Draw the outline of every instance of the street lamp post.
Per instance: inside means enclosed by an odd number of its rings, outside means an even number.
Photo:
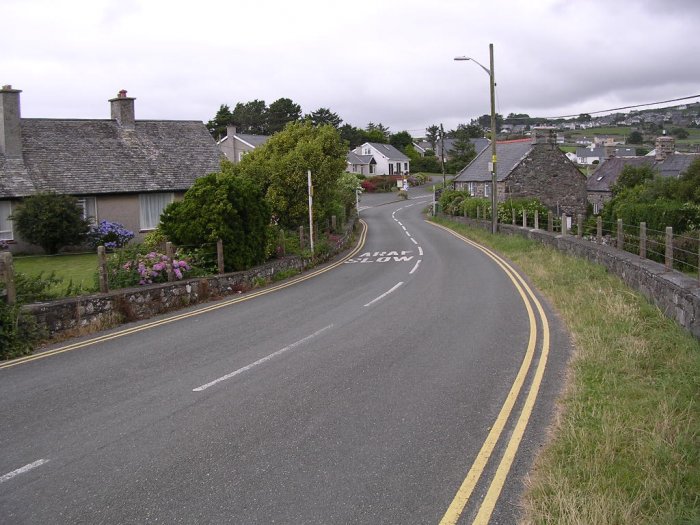
[[[490,68],[487,68],[473,58],[464,56],[454,58],[455,61],[471,61],[475,63],[485,71],[489,75],[490,83],[491,124],[491,138],[492,154],[491,169],[492,179],[491,183],[492,213],[492,233],[497,233],[497,164],[496,141],[496,124],[495,101],[494,55],[493,54],[493,44],[489,44],[490,56]]]

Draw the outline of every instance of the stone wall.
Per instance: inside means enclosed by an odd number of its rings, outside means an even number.
[[[22,308],[33,314],[39,324],[45,327],[50,338],[72,337],[119,325],[121,323],[140,320],[188,306],[246,291],[254,287],[254,282],[259,279],[269,280],[282,271],[293,270],[302,271],[331,258],[347,248],[351,241],[355,223],[354,219],[346,225],[343,235],[328,254],[313,261],[297,256],[287,256],[248,270],[166,283],[115,290],[104,294],[95,294],[27,305]]]
[[[625,284],[642,294],[668,317],[673,319],[700,339],[700,284],[698,280],[676,271],[667,271],[664,265],[612,247],[598,244],[569,235],[563,236],[561,234],[504,224],[499,224],[499,231],[505,234],[522,236],[534,240],[568,254],[586,259],[597,264],[603,265],[608,271],[622,279]],[[445,218],[487,230],[491,228],[491,222],[467,218],[440,215]]]

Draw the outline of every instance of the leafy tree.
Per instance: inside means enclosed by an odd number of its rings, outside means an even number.
[[[634,166],[630,165],[625,165],[617,180],[611,189],[614,196],[615,195],[624,189],[633,187],[644,183],[653,179],[656,173],[656,171],[649,165]]]
[[[260,187],[251,180],[242,176],[237,176],[224,168],[224,172],[207,175],[196,180],[194,184],[185,194],[183,200],[172,203],[164,211],[161,217],[160,228],[168,238],[177,244],[201,246],[216,243],[218,239],[222,239],[224,247],[224,265],[227,270],[242,270],[263,262],[266,257],[267,230],[270,223],[270,212]]]
[[[456,130],[452,130],[447,134],[449,138],[468,140],[470,138],[483,138],[484,134],[483,129],[477,124],[471,124],[467,125],[459,123]]]
[[[412,145],[413,141],[413,137],[406,131],[402,131],[397,133],[391,134],[389,141],[389,143],[400,151],[404,151],[406,147]]]
[[[308,219],[307,170],[311,170],[314,189],[314,215],[317,220],[326,219],[335,210],[338,179],[345,172],[347,149],[337,130],[331,125],[314,126],[310,121],[289,123],[284,130],[272,136],[266,143],[244,157],[236,167],[238,173],[258,182],[273,214],[283,227],[294,228],[306,223]]]
[[[342,139],[347,142],[350,149],[352,149],[368,141],[366,134],[364,131],[351,125],[346,123],[341,126],[338,130]]]
[[[688,138],[689,134],[687,130],[683,128],[679,127],[677,127],[672,129],[670,133],[677,138],[682,140]]]
[[[388,143],[389,139],[389,128],[381,124],[382,123],[376,124],[369,122],[366,128],[368,139],[371,142]]]
[[[267,124],[267,108],[264,100],[256,100],[245,103],[237,103],[232,113],[231,121],[237,126],[237,132],[260,135],[264,135],[268,133]]]
[[[89,222],[83,218],[83,211],[79,206],[75,197],[53,193],[41,193],[26,198],[11,217],[19,233],[26,241],[39,246],[48,254],[56,254],[63,246],[79,244],[83,239],[89,228]]]
[[[641,145],[643,142],[643,136],[640,132],[635,130],[630,133],[627,139],[627,143],[630,144],[637,144]]]
[[[271,134],[282,130],[287,123],[300,120],[301,116],[301,107],[288,98],[281,98],[271,103],[267,111],[267,133]]]
[[[592,119],[591,115],[586,113],[582,113],[577,117],[577,121],[582,122],[590,122]]]
[[[490,130],[491,124],[491,114],[486,114],[478,117],[477,122],[483,129],[489,128]],[[500,132],[503,122],[503,116],[497,113],[496,116],[496,133]]]
[[[308,120],[315,126],[320,126],[328,124],[337,129],[343,121],[338,115],[330,110],[330,109],[322,107],[304,117]]]
[[[692,202],[696,204],[700,204],[700,159],[695,159],[685,172],[681,174],[677,184],[677,198],[686,202]]]
[[[452,148],[449,152],[452,157],[450,161],[446,162],[446,170],[451,173],[455,173],[462,169],[473,160],[476,155],[475,147],[468,137],[460,136],[455,141]]]
[[[231,124],[233,116],[228,105],[222,104],[216,114],[214,118],[207,123],[207,128],[214,138],[217,140],[226,135],[226,131],[227,125]]]
[[[440,131],[440,127],[436,125],[430,125],[426,130],[426,140],[430,143],[432,151],[436,151],[436,146],[439,136]]]

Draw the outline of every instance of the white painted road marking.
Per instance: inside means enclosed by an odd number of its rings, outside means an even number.
[[[373,300],[368,303],[364,305],[365,307],[369,306],[378,301],[382,299],[394,291],[402,285],[404,284],[403,282],[399,282],[393,287],[389,290]]]
[[[416,263],[414,267],[409,273],[409,274],[413,274],[418,268],[421,262],[420,258]]]
[[[423,256],[423,251],[421,247],[419,246],[418,245],[419,255],[422,256]]]
[[[418,243],[414,238],[410,237],[410,239],[414,244],[418,245]]]
[[[50,460],[44,459],[40,459],[13,471],[6,474],[0,477],[0,483],[7,481],[19,475],[27,472],[48,462]]]
[[[304,343],[335,326],[331,324],[298,341],[287,346],[269,355],[258,360],[235,371],[199,387],[193,389],[194,392],[198,392],[203,391],[218,383],[229,379],[265,362],[270,360],[275,357]]]

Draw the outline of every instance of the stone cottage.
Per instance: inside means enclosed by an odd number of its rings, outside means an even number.
[[[585,214],[587,206],[586,178],[556,145],[556,136],[553,128],[533,128],[531,138],[520,140],[496,142],[497,156],[497,199],[501,202],[511,199],[524,198],[536,198],[551,210],[558,215],[564,213],[572,217],[578,214]],[[455,189],[469,192],[472,196],[489,198],[491,194],[491,177],[490,165],[492,153],[489,147],[478,154],[476,158],[455,177],[453,184]]]
[[[167,204],[181,197],[197,178],[219,170],[223,156],[203,123],[196,121],[135,120],[134,99],[123,90],[110,101],[111,119],[58,119],[20,118],[20,91],[8,85],[0,88],[0,239],[7,241],[12,251],[25,251],[33,248],[21,240],[8,217],[23,198],[39,192],[54,192],[78,197],[85,217],[95,221],[108,220],[120,223],[137,234],[137,239],[158,225],[161,212]]]

